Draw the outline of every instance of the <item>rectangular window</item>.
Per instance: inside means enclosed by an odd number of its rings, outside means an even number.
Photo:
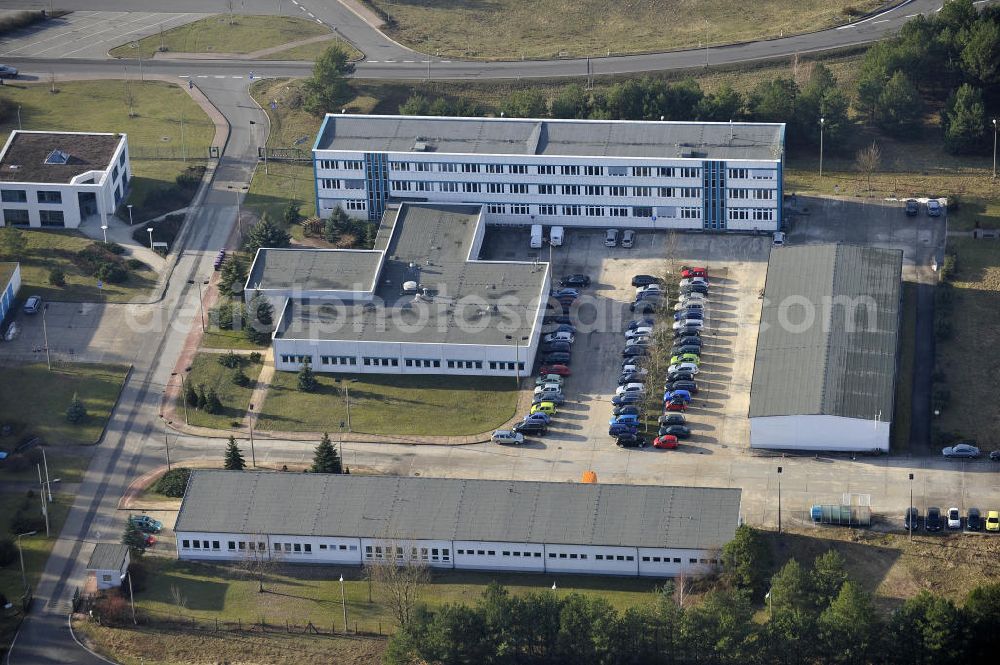
[[[585,208],[586,216],[597,217],[604,216],[604,208],[597,206],[588,206]]]
[[[567,557],[567,553],[559,553],[559,558],[562,559],[566,559]]]
[[[609,176],[626,176],[628,173],[628,167],[622,166],[610,166],[606,169]]]
[[[304,550],[307,554],[312,552],[312,548],[311,544],[307,543],[305,544],[304,545]]]
[[[580,206],[576,205],[568,205],[562,207],[562,214],[568,216],[580,216]]]
[[[292,551],[292,548],[291,543],[285,543],[283,544],[284,550],[284,552],[288,553]]]
[[[449,163],[439,163],[439,172],[457,172],[458,168],[458,164],[447,162]]]
[[[412,186],[410,181],[392,181],[391,186],[394,191],[410,191]]]
[[[282,547],[281,543],[276,542],[274,543],[273,544],[273,550],[276,552],[280,552]]]
[[[658,197],[663,198],[669,198],[674,196],[674,188],[670,187],[657,187],[657,193]]]
[[[410,164],[407,162],[390,162],[390,168],[395,171],[410,171]]]
[[[462,163],[462,173],[479,173],[481,169],[481,165],[477,163]]]
[[[508,166],[510,174],[528,174],[527,165],[523,164],[512,164]]]
[[[578,185],[563,185],[561,188],[561,193],[564,195],[579,195],[580,189]]]
[[[506,214],[506,206],[503,204],[487,204],[487,212],[491,214]]]
[[[626,558],[622,555],[617,555],[616,558],[618,561],[622,561]]]
[[[538,193],[542,195],[552,195],[556,194],[556,186],[549,184],[539,184],[538,187]]]
[[[503,173],[503,164],[485,164],[486,173],[491,174],[499,174]]]
[[[584,175],[591,176],[599,176],[603,175],[603,167],[599,166],[584,166]]]
[[[49,204],[62,204],[62,195],[60,191],[46,191],[40,190],[36,192],[38,203]]]
[[[319,549],[322,550],[327,550],[327,545],[325,544],[319,544]]]
[[[629,212],[629,208],[619,207],[613,207],[608,209],[609,211],[609,215],[613,217],[627,217]]]
[[[749,169],[743,168],[732,168],[728,170],[728,178],[733,179],[747,179],[749,176]]]
[[[342,183],[340,179],[321,179],[320,183],[321,188],[326,189],[342,189]]]
[[[564,165],[560,167],[560,173],[563,175],[568,175],[575,176],[579,175],[579,166],[573,165]]]
[[[495,556],[495,552],[494,550],[490,550],[486,553],[490,556]]]
[[[515,204],[511,206],[511,213],[517,215],[525,215],[529,214],[529,206],[526,204]]]
[[[639,197],[647,197],[651,196],[651,188],[645,186],[633,187],[633,192],[634,196]]]
[[[523,183],[513,183],[509,185],[509,189],[510,193],[515,194],[528,194],[528,185]]]
[[[185,539],[183,540],[182,541],[182,547],[184,548],[188,548],[190,547],[190,543],[189,540]]]
[[[216,550],[220,549],[220,541],[215,540],[217,541],[212,541],[212,549]]]
[[[637,206],[633,208],[633,217],[652,217],[652,207],[646,206]]]
[[[549,558],[556,558],[556,553],[549,552],[551,553],[548,554]]]
[[[750,170],[751,179],[758,180],[775,180],[775,171],[771,170]]]
[[[194,549],[200,549],[201,545],[200,540],[196,539],[192,541],[192,545]]]
[[[650,561],[650,557],[647,556],[643,556],[642,559],[643,562],[648,562]]]
[[[681,167],[679,176],[682,178],[696,178],[700,177],[700,173],[701,169],[696,167]]]
[[[339,544],[339,550],[344,550],[346,551],[348,549],[346,545],[341,544],[340,546]],[[356,550],[356,546],[351,546],[351,548],[352,550]]]
[[[501,183],[496,183],[490,182],[492,183],[487,183],[487,193],[504,193],[504,185]]]
[[[674,558],[673,559],[673,563],[679,563],[681,562],[681,558],[680,557],[676,557]]]
[[[557,207],[554,205],[547,204],[539,206],[539,215],[557,215]]]
[[[432,183],[424,181],[413,181],[414,191],[432,191]]]
[[[657,175],[660,177],[674,177],[674,173],[675,171],[674,167],[657,167]]]
[[[571,553],[569,556],[570,559],[577,559],[578,557],[579,556],[575,553]]]
[[[625,557],[627,561],[634,561],[634,556],[630,555],[629,555]]]
[[[773,200],[775,195],[775,190],[771,189],[755,189],[754,192],[754,198],[758,200]]]
[[[346,170],[363,170],[364,168],[363,162],[359,160],[347,160],[342,163],[342,168]]]
[[[616,197],[620,197],[627,196],[627,187],[623,186],[609,186],[609,192],[610,196]]]
[[[227,545],[229,550],[235,550],[236,546],[234,541],[228,541]]]
[[[639,177],[649,177],[652,175],[652,171],[651,167],[645,166],[638,166],[633,168],[633,175]]]
[[[440,191],[445,192],[458,192],[458,182],[440,182]]]
[[[348,210],[366,210],[366,204],[364,200],[345,200],[345,205]]]
[[[467,182],[462,184],[463,192],[468,193],[476,193],[480,192],[480,183],[476,182],[475,183]]]
[[[541,552],[536,552],[532,554],[534,557],[539,558],[542,556]]]
[[[692,207],[683,207],[679,209],[681,219],[699,219],[701,216],[701,209]]]
[[[695,558],[689,558],[689,563],[693,564],[697,563],[697,559]]]
[[[604,559],[604,555],[600,554],[595,555],[595,557],[596,560],[602,560]]]
[[[604,196],[604,186],[588,185],[585,188],[585,194],[589,196]]]
[[[319,160],[319,169],[328,169],[332,170],[338,168],[336,160]]]
[[[30,224],[29,213],[27,209],[4,209],[3,212],[4,220],[7,225],[14,226],[26,226]]]
[[[4,189],[0,191],[0,198],[3,202],[26,203],[27,199],[26,190],[20,190]]]
[[[538,174],[543,175],[555,175],[555,165],[538,165],[537,170]]]

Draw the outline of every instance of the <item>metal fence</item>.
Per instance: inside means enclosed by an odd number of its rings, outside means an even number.
[[[154,160],[204,160],[218,157],[217,150],[215,155],[211,149],[197,150],[174,145],[146,145],[142,146],[129,146],[129,155],[131,159]]]

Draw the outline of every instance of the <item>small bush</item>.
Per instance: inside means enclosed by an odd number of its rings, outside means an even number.
[[[174,468],[167,472],[159,478],[152,488],[154,492],[173,498],[179,498],[183,496],[191,473],[190,468]]]
[[[58,287],[64,287],[66,282],[64,270],[55,268],[49,271],[48,281],[50,285]]]
[[[219,355],[217,361],[226,368],[236,368],[240,366],[241,362],[240,356],[231,351],[227,352],[227,353]]]
[[[954,253],[949,253],[945,255],[944,260],[940,268],[940,277],[942,281],[947,281],[953,279],[955,272],[957,269],[957,255]]]
[[[99,241],[95,241],[95,245],[104,250],[112,254],[119,256],[125,254],[125,248],[119,244],[112,242],[107,243]]]
[[[129,625],[131,624],[131,611],[129,602],[120,594],[119,590],[110,590],[102,597],[95,601],[93,609],[93,614],[98,617],[102,624],[107,626],[118,627]]]
[[[75,393],[65,413],[66,420],[73,424],[78,424],[84,421],[87,417],[87,411],[85,406]]]
[[[250,384],[250,379],[241,367],[236,367],[233,371],[231,379],[234,385],[245,387]]]
[[[95,276],[102,281],[109,283],[120,283],[125,282],[128,278],[128,272],[126,268],[117,263],[103,263],[98,269]]]
[[[303,230],[303,234],[307,237],[312,237],[321,238],[325,237],[324,229],[325,227],[325,222],[321,219],[317,217],[312,217],[303,221],[301,224]]]
[[[251,363],[258,364],[262,362],[262,355],[259,351],[254,351],[249,354],[249,359]]]
[[[131,258],[126,261],[126,265],[128,269],[138,271],[144,271],[149,269],[149,266],[144,262],[139,259]]]
[[[176,176],[175,181],[176,185],[182,189],[192,189],[197,188],[201,181],[204,171],[204,167],[196,167],[192,166]]]

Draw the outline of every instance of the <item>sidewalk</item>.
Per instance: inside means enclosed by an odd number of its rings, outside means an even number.
[[[148,245],[138,242],[133,238],[132,233],[137,226],[130,226],[115,215],[108,216],[107,242],[116,243],[126,248],[126,257],[139,259],[151,267],[155,272],[160,273],[167,265],[166,258],[150,249]],[[95,241],[103,241],[105,236],[101,226],[101,218],[95,215],[89,217],[80,224],[79,231]],[[186,213],[187,207],[169,214]]]
[[[212,52],[208,53],[168,52],[155,52],[152,59],[171,60],[247,60],[266,59],[267,56],[301,46],[336,39],[340,36],[332,32],[328,34],[320,35],[246,53],[232,53]]]

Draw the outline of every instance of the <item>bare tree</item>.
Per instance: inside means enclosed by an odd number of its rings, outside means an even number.
[[[872,197],[872,175],[879,169],[881,161],[881,150],[874,140],[870,146],[860,149],[856,154],[856,165],[859,171],[865,175],[869,197]]]
[[[182,618],[187,607],[187,598],[176,584],[171,584],[170,591],[171,600],[177,611],[178,618]]]
[[[56,85],[57,80],[56,75],[54,71],[50,71],[48,78],[50,85],[50,93],[54,94],[59,91]]]
[[[423,587],[430,582],[431,577],[428,565],[416,557],[416,547],[407,552],[403,544],[398,541],[382,541],[381,546],[385,554],[384,558],[367,563],[365,573],[368,580],[383,604],[388,605],[393,615],[401,627],[407,627]]]
[[[248,578],[257,580],[258,586],[258,593],[265,593],[264,581],[267,577],[280,563],[280,552],[276,549],[272,552],[268,551],[267,539],[264,535],[255,534],[246,536],[248,540],[244,549],[238,566]]]

